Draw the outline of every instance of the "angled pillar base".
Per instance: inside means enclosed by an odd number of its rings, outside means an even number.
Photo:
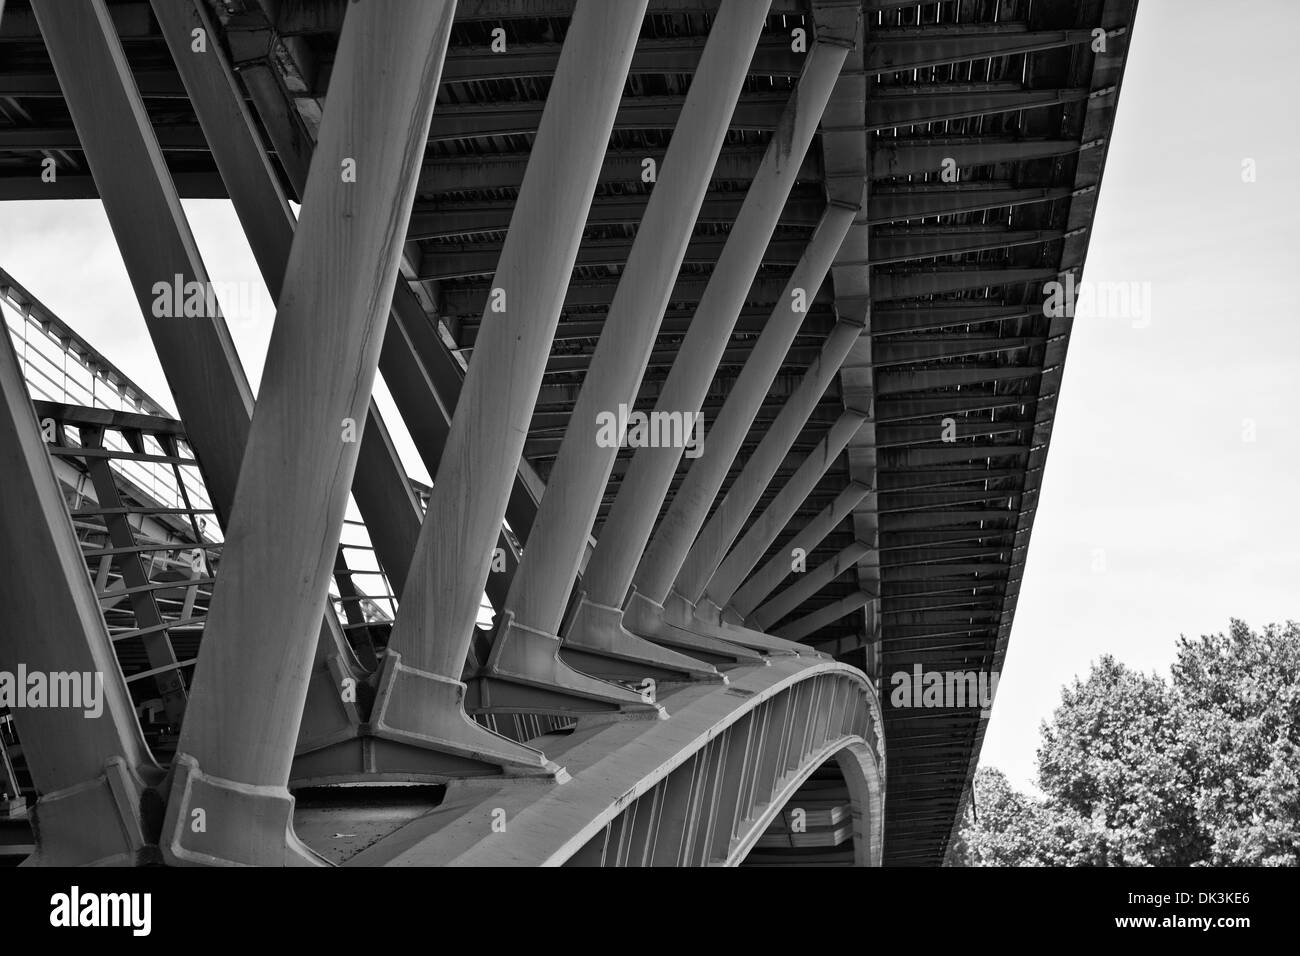
[[[390,650],[382,663],[374,708],[369,725],[371,735],[382,739],[496,765],[511,774],[545,776],[567,780],[567,773],[538,750],[525,746],[493,732],[471,720],[464,708],[466,686],[462,682],[404,666],[398,654]]]
[[[648,676],[659,682],[664,680],[727,681],[712,664],[660,646],[633,633],[623,626],[623,611],[619,608],[591,602],[584,596],[580,601],[566,630],[561,649],[561,657],[573,666],[579,666],[586,673],[636,684]]]
[[[162,779],[147,782],[120,757],[111,757],[100,776],[72,787],[42,795],[31,811],[31,825],[36,837],[37,851],[23,862],[22,866],[134,866],[161,862],[157,838],[163,812],[163,801],[154,788]]]
[[[490,713],[538,712],[564,717],[574,717],[594,713],[625,712],[655,719],[667,718],[666,712],[654,702],[652,691],[645,695],[608,681],[595,678],[574,669],[558,657],[561,643],[558,637],[516,623],[508,611],[503,620],[489,660],[478,676],[477,699],[469,709]]]
[[[295,835],[292,823],[294,799],[286,787],[256,786],[205,774],[191,755],[178,753],[175,759],[164,827],[163,857],[169,865],[216,866],[329,866]]]
[[[623,615],[629,630],[649,640],[676,648],[721,666],[761,666],[767,663],[762,655],[731,640],[712,636],[695,629],[695,623],[692,619],[689,626],[671,621],[665,607],[634,591]]]
[[[771,654],[817,657],[825,656],[810,646],[783,639],[725,620],[722,610],[706,597],[693,606],[677,592],[672,592],[664,606],[668,620],[676,626],[692,629],[709,636],[729,641]]]
[[[321,684],[311,732],[300,734],[289,783],[294,788],[357,783],[404,782],[439,783],[470,777],[499,776],[544,776],[566,781],[568,775],[541,752],[498,735],[472,720],[465,711],[466,684],[402,666],[398,653],[388,651],[373,682],[378,686],[358,683],[360,705],[340,700],[338,689],[348,672],[337,658],[312,678]],[[361,719],[367,699],[373,699],[368,720]]]

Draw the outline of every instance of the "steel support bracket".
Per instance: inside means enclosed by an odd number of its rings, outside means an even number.
[[[769,663],[763,655],[730,640],[699,633],[685,626],[686,622],[676,623],[670,619],[664,606],[650,600],[633,589],[624,613],[624,619],[629,630],[649,640],[676,648],[721,666],[763,666]],[[695,622],[690,620],[692,629]]]
[[[566,771],[539,751],[491,731],[469,718],[465,708],[469,696],[467,684],[402,665],[399,653],[387,650],[375,679],[374,702],[367,721],[361,719],[361,709],[345,707],[325,716],[327,721],[317,726],[312,749],[306,749],[301,737],[291,773],[292,787],[387,781],[441,783],[460,777],[508,776],[550,777],[560,783],[568,779]],[[327,679],[338,679],[333,667]]]
[[[293,829],[294,798],[286,787],[252,785],[204,774],[193,756],[178,753],[173,769],[164,829],[169,836],[161,851],[169,865],[264,866],[326,866],[330,865],[297,837]]]
[[[696,630],[706,635],[729,641],[770,654],[819,658],[826,657],[811,646],[783,639],[752,628],[744,627],[739,621],[729,621],[722,610],[706,596],[693,606],[682,596],[674,590],[665,603],[665,611],[670,622],[677,626]]]
[[[559,658],[561,642],[558,637],[517,623],[511,611],[505,613],[489,659],[478,675],[477,700],[471,710],[488,713],[538,712],[565,717],[574,717],[594,713],[623,712],[663,720],[668,714],[653,701],[653,693],[646,695],[607,680],[592,677],[575,669]]]
[[[42,794],[29,814],[37,850],[23,862],[22,866],[134,866],[159,863],[161,859],[157,842],[163,815],[163,801],[156,789],[163,781],[162,773],[155,768],[134,768],[118,755],[106,760],[102,774],[97,777],[54,792]],[[154,771],[151,781],[141,776],[141,769]]]
[[[648,677],[657,681],[687,681],[728,682],[714,666],[695,656],[688,656],[647,640],[624,627],[622,609],[593,602],[584,595],[577,603],[565,633],[561,655],[567,662],[590,674],[636,684]]]

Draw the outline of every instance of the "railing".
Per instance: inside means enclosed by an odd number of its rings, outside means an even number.
[[[0,268],[0,309],[12,338],[32,400],[166,418],[175,417],[86,342]],[[149,459],[137,457],[120,434],[111,433],[105,437],[105,450],[118,453],[113,468],[162,506],[177,508],[192,506],[205,511],[211,505],[196,468],[187,465],[185,478],[192,496],[190,504],[183,502],[182,479],[173,469],[150,467]],[[157,455],[162,453],[153,448],[149,453]]]
[[[159,758],[166,760],[179,729],[223,545],[223,536],[197,462],[179,421],[1,269],[0,307],[52,459],[125,681],[130,688],[144,734]],[[341,625],[354,641],[384,640],[396,610],[396,599],[360,520],[346,522],[330,599]]]
[[[124,678],[131,691],[141,726],[156,756],[165,762],[178,735],[223,545],[223,535],[182,423],[0,268],[0,307],[49,449]],[[399,602],[376,555],[364,524],[353,512],[345,522],[329,598],[341,627],[364,663],[383,648]],[[501,717],[483,714],[474,719],[515,739],[528,739],[569,723],[526,714]],[[480,626],[489,626],[494,612],[484,595]],[[413,483],[421,504],[426,504],[430,488]]]

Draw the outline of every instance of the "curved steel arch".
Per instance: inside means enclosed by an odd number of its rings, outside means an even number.
[[[855,849],[857,865],[879,865],[883,772],[869,739],[879,723],[879,712],[871,713],[874,694],[863,695],[867,708],[849,707],[851,694],[871,685],[846,671],[832,677],[818,672],[755,703],[608,822],[601,833],[565,862],[576,865],[739,865],[772,821],[816,769],[842,753],[853,757],[840,765],[857,783],[853,796]]]
[[[450,784],[443,805],[352,857],[345,865],[731,865],[740,862],[785,803],[817,768],[834,759],[844,772],[853,806],[856,863],[878,865],[883,821],[884,759],[881,712],[875,688],[860,670],[824,658],[789,656],[772,658],[769,665],[733,669],[728,684],[682,686],[660,697],[672,716],[662,720],[591,719],[580,722],[571,735],[533,741],[570,774],[565,783],[526,778],[464,781]]]
[[[852,837],[855,867],[880,866],[882,857],[884,782],[883,760],[865,740],[838,743],[821,761],[810,761],[799,775],[784,787],[780,796],[770,802],[762,815],[747,830],[744,839],[737,841],[726,861],[726,865],[737,865],[742,862],[775,818],[786,806],[806,780],[818,769],[833,760],[838,765],[849,791],[852,815]]]

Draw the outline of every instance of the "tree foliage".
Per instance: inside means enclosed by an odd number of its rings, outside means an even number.
[[[948,865],[1091,866],[1300,865],[1300,626],[1293,622],[1257,632],[1235,619],[1227,633],[1180,640],[1170,679],[1135,672],[1108,655],[1094,664],[1087,678],[1063,689],[1061,705],[1041,728],[1037,781],[1044,797],[1021,794],[995,769],[981,767],[976,774],[973,804],[949,850]]]

